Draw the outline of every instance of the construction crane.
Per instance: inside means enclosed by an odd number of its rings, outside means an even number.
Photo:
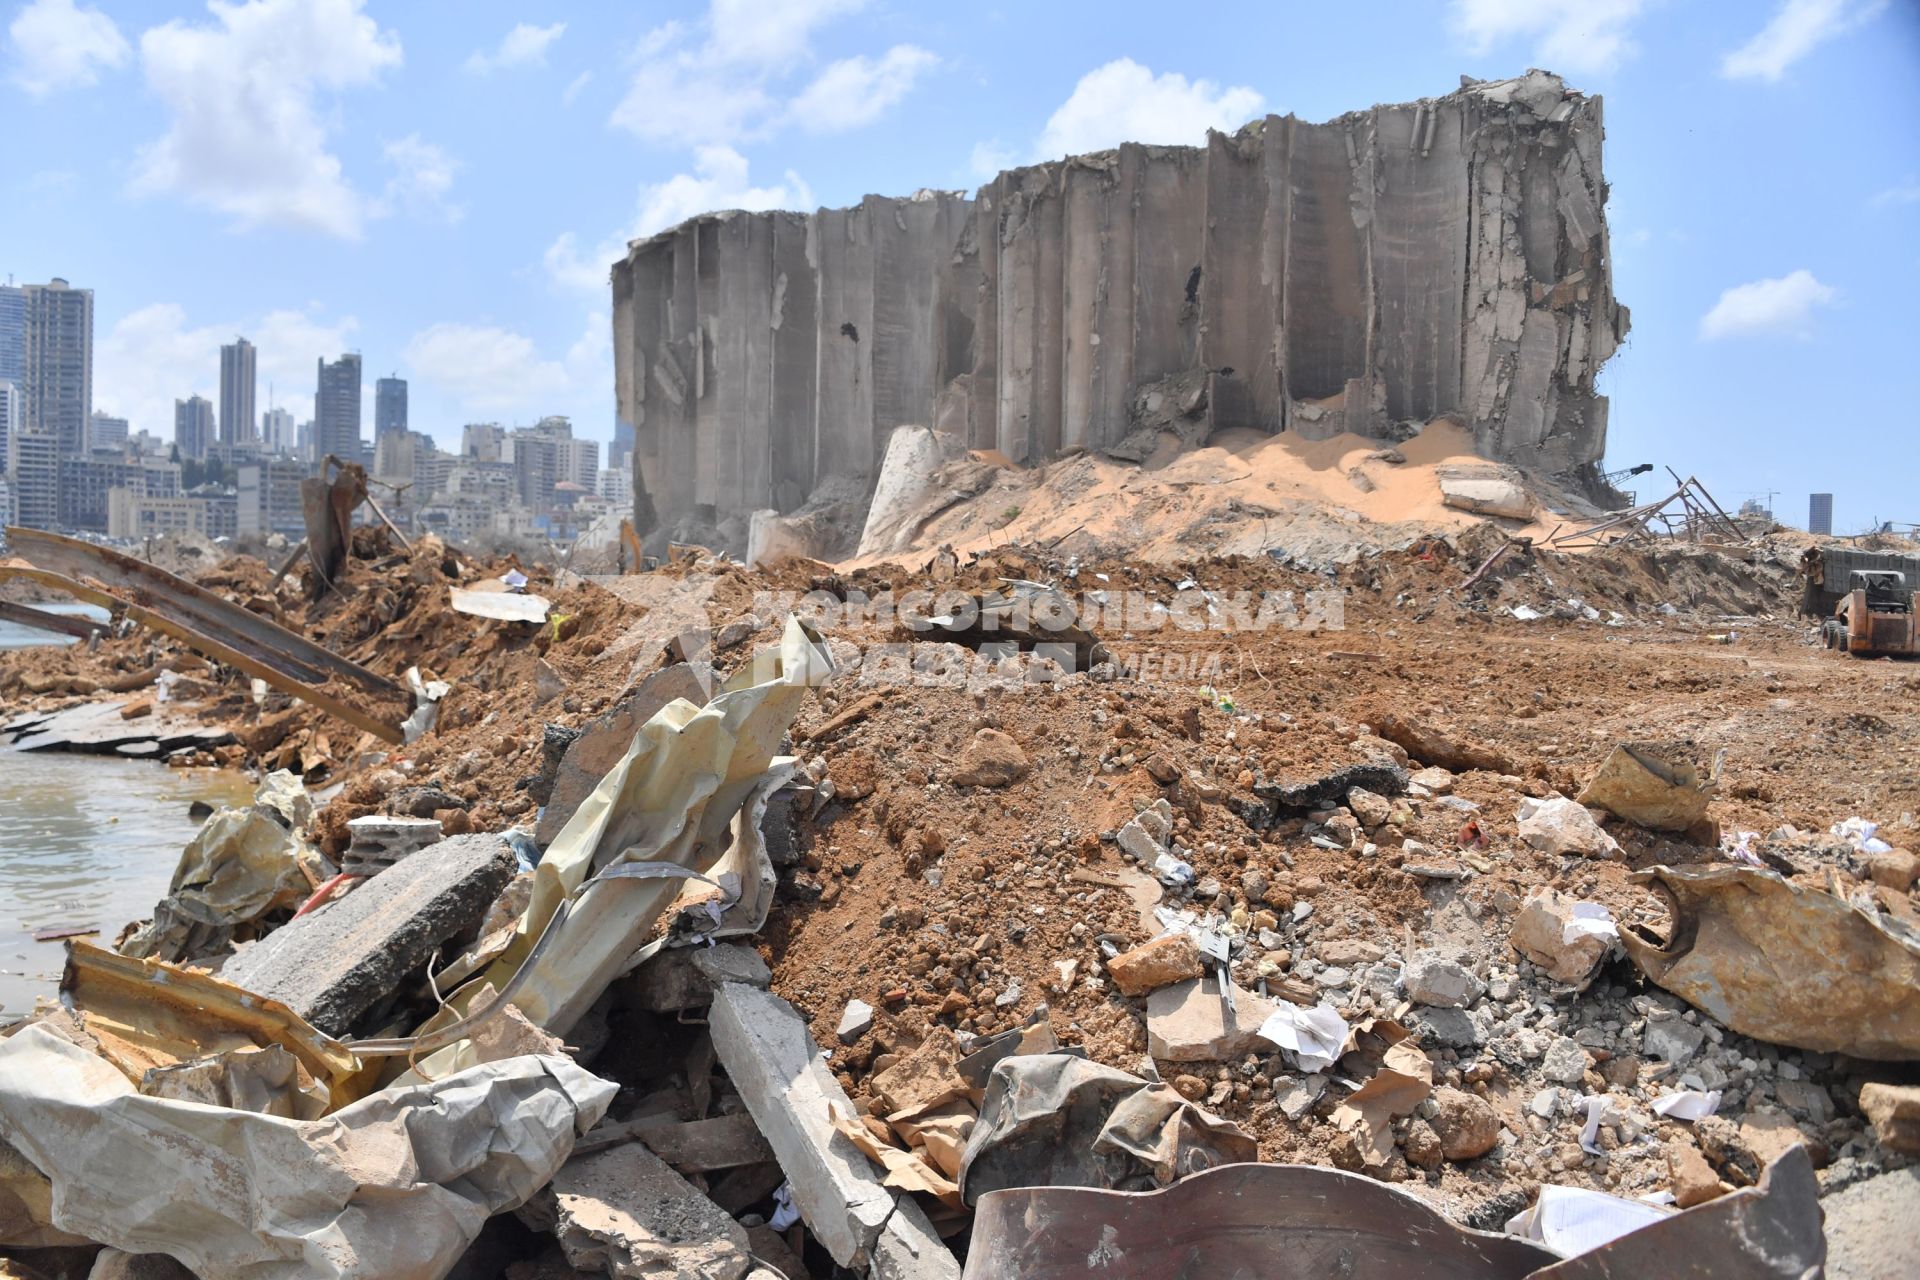
[[[1654,464],[1640,464],[1630,468],[1602,473],[1602,481],[1609,486],[1617,488],[1622,481],[1650,472],[1654,469]]]

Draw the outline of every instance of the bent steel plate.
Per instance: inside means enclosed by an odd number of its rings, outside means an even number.
[[[1198,1173],[1162,1191],[1137,1193],[1061,1187],[1007,1189],[986,1194],[978,1204],[964,1280],[1044,1280],[1097,1277],[1101,1280],[1239,1280],[1406,1280],[1520,1280],[1559,1259],[1544,1247],[1513,1237],[1463,1228],[1410,1194],[1357,1175],[1302,1165],[1235,1164]]]

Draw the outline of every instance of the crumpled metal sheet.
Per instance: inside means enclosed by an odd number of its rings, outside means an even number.
[[[1542,1247],[1516,1238],[1462,1228],[1409,1193],[1361,1176],[1312,1166],[1239,1163],[1200,1172],[1164,1190],[1142,1193],[1053,1186],[1001,1190],[982,1196],[977,1206],[964,1280],[1161,1280],[1175,1276],[1273,1280],[1408,1280],[1521,1280],[1557,1259]]]
[[[707,870],[734,844],[736,818],[765,782],[782,740],[810,686],[824,681],[834,669],[823,642],[797,619],[789,619],[776,656],[748,665],[703,707],[680,698],[668,704],[641,728],[628,751],[556,836],[535,871],[532,901],[508,950],[419,1030],[433,1032],[468,1012],[483,981],[502,991],[521,967],[563,901],[572,904],[558,931],[513,997],[531,1023],[563,1036],[644,946],[662,914],[684,889],[679,879],[619,875],[620,865],[663,863],[693,870]],[[463,1042],[441,1049],[422,1064],[428,1076],[471,1064],[471,1052]],[[742,876],[759,893],[758,869]],[[757,897],[751,911],[765,908]]]
[[[1647,743],[1618,743],[1576,799],[1580,805],[1602,809],[1622,819],[1651,830],[1677,834],[1685,833],[1703,818],[1716,789],[1712,778],[1703,776],[1696,765],[1655,744]]]
[[[1170,1088],[1077,1056],[1055,1053],[1007,1057],[993,1067],[957,1178],[965,1201],[972,1204],[1001,1189],[1038,1186],[1148,1189],[1206,1169],[1258,1158],[1255,1142],[1237,1126],[1203,1111]]]
[[[1806,1147],[1795,1145],[1768,1167],[1757,1184],[1653,1223],[1591,1251],[1537,1272],[1533,1280],[1641,1280],[1656,1276],[1666,1280],[1813,1280],[1823,1274],[1826,1248],[1818,1186]]]
[[[183,850],[166,897],[157,904],[152,920],[132,934],[121,948],[123,954],[176,962],[197,959],[224,948],[237,930],[278,908],[296,906],[313,892],[313,885],[301,869],[301,842],[270,802],[269,783],[262,786],[258,803],[250,807],[221,809],[208,818]]]
[[[1733,1030],[1767,1042],[1876,1060],[1920,1060],[1920,943],[1900,924],[1886,921],[1827,892],[1797,885],[1770,871],[1740,866],[1676,869],[1658,865],[1632,877],[1653,886],[1667,901],[1673,922],[1665,944],[1640,929],[1624,929],[1621,940],[1629,956],[1647,977]]]
[[[484,1065],[427,1085],[389,1088],[316,1121],[302,1121],[140,1095],[115,1067],[35,1024],[0,1042],[0,1134],[52,1181],[54,1226],[131,1253],[167,1253],[207,1280],[437,1280],[455,1263],[490,1215],[521,1204],[561,1167],[577,1139],[603,1116],[617,1089],[562,1057],[524,1057]]]

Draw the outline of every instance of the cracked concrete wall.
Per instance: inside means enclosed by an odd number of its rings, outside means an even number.
[[[977,192],[869,198],[851,209],[705,215],[633,246],[612,277],[619,412],[636,428],[637,527],[743,539],[748,512],[799,510],[817,493],[870,487],[894,426],[929,423],[1024,464],[1081,448],[1123,450],[1147,387],[1206,383],[1192,436],[1223,428],[1390,436],[1395,424],[1458,414],[1486,455],[1551,472],[1575,472],[1603,456],[1607,406],[1593,379],[1626,332],[1628,313],[1612,299],[1601,165],[1602,104],[1536,71],[1510,81],[1471,83],[1441,98],[1356,112],[1319,125],[1273,115],[1197,147],[1139,145],[1003,172]]]

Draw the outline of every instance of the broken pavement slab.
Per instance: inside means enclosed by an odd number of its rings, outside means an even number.
[[[1155,1059],[1177,1062],[1224,1060],[1266,1048],[1266,1044],[1257,1033],[1275,1007],[1273,1002],[1238,987],[1232,987],[1233,1024],[1229,1026],[1217,979],[1195,979],[1158,989],[1149,996],[1147,1010],[1149,1051]]]
[[[323,1031],[336,1036],[349,1034],[359,1016],[399,987],[403,979],[422,966],[445,941],[475,926],[515,873],[516,861],[510,848],[499,835],[458,835],[421,850],[361,883],[352,893],[294,920],[234,957],[222,970],[223,979],[259,995],[282,1002]]]
[[[746,1229],[645,1147],[631,1142],[599,1153],[572,1158],[554,1177],[551,1185],[556,1219],[555,1234],[574,1269],[617,1277],[671,1276],[688,1280],[740,1280],[752,1263]]]
[[[908,1197],[887,1189],[864,1155],[833,1127],[830,1110],[851,1116],[855,1109],[821,1057],[804,1020],[785,1000],[754,987],[729,982],[716,990],[708,1019],[717,1057],[785,1170],[795,1203],[814,1235],[841,1266],[854,1267],[886,1257],[901,1280],[958,1280],[960,1268],[948,1250],[925,1247],[926,1240],[937,1239],[920,1208]]]

